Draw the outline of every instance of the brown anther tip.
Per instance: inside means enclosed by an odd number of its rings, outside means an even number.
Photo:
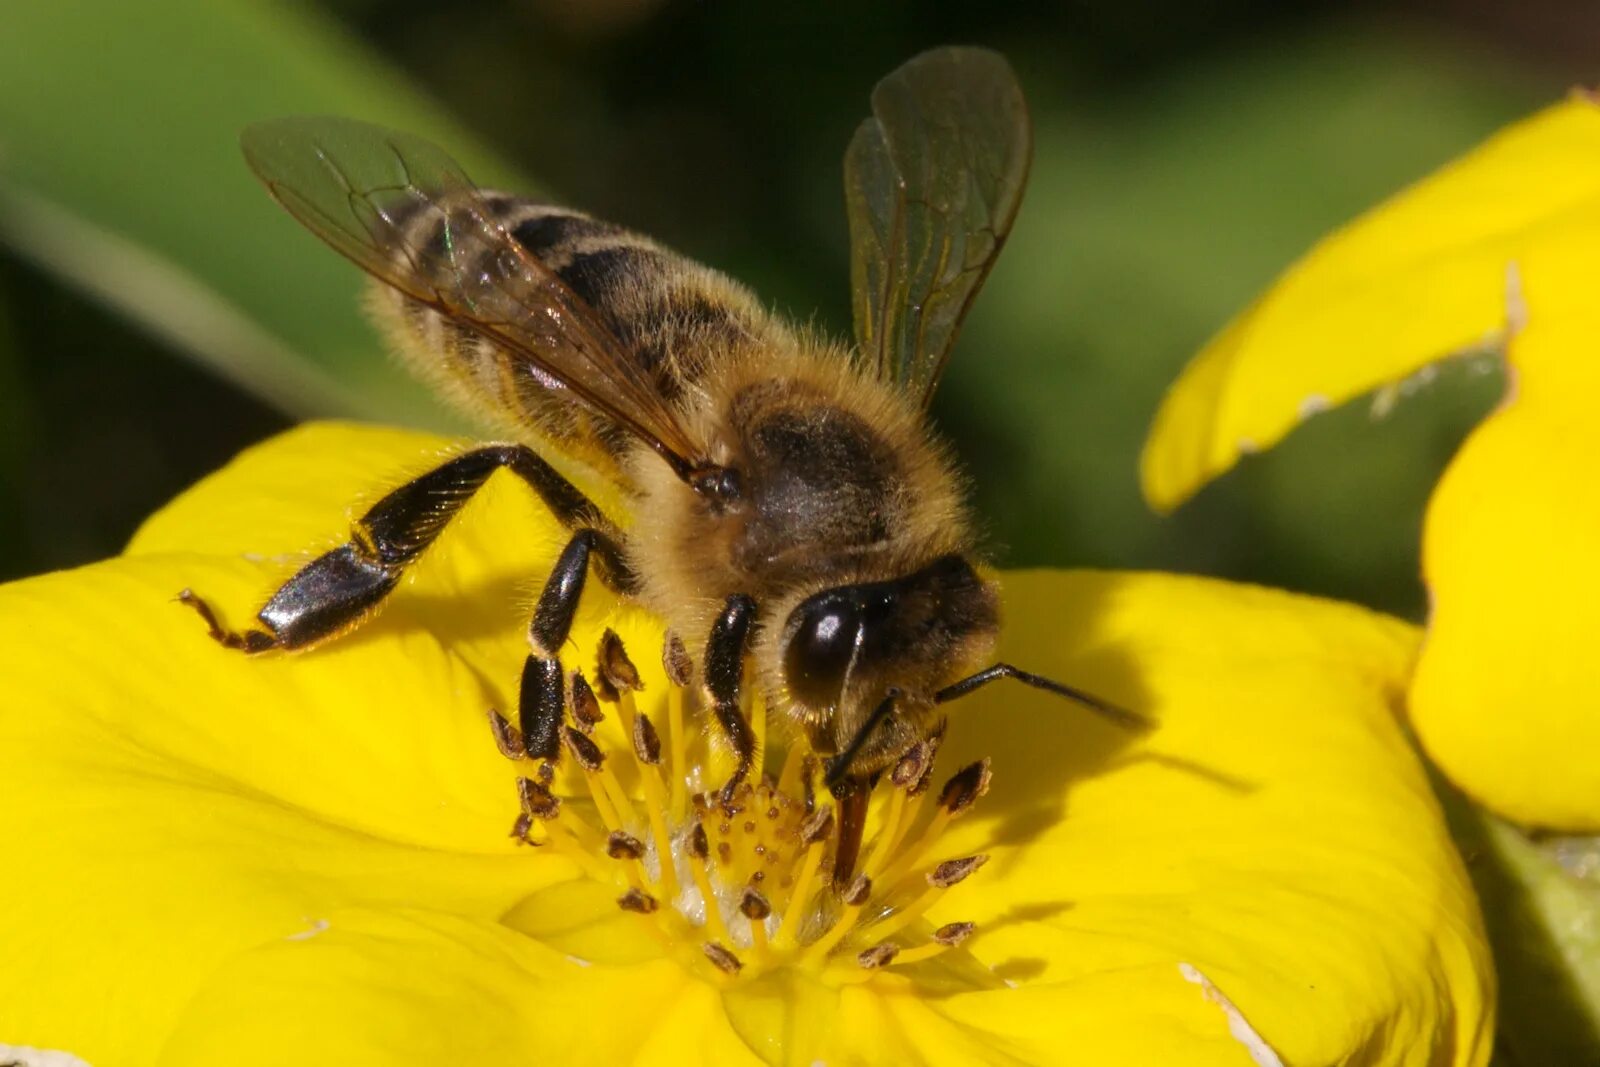
[[[564,727],[563,736],[569,749],[573,753],[574,757],[585,770],[591,772],[598,771],[604,763],[604,754],[596,743],[588,736],[571,727]]]
[[[707,942],[702,947],[705,956],[713,965],[726,974],[735,975],[739,973],[742,968],[742,963],[735,954],[716,942]]]
[[[626,653],[622,640],[614,631],[607,629],[601,639],[597,663],[598,677],[617,693],[643,690],[643,686],[636,668]]]
[[[904,753],[896,764],[891,774],[891,782],[894,787],[904,789],[908,788],[916,783],[923,777],[927,764],[931,759],[931,745],[925,741],[919,741]]]
[[[854,907],[864,905],[870,895],[872,887],[872,880],[864,874],[858,874],[846,889],[843,895],[843,902],[848,906]]]
[[[634,887],[618,899],[617,903],[623,910],[640,914],[647,915],[655,912],[659,906],[658,901],[653,896]]]
[[[767,919],[772,913],[771,904],[767,897],[754,888],[747,886],[742,893],[739,903],[739,909],[744,916],[753,922],[761,922]]]
[[[636,860],[642,857],[645,851],[643,843],[636,837],[623,831],[613,831],[608,837],[606,849],[608,856],[614,859],[629,860]]]
[[[802,843],[808,846],[827,839],[832,833],[835,821],[833,806],[825,805],[806,819],[799,830]]]
[[[513,839],[526,842],[532,826],[532,817],[528,812],[524,811],[517,816],[509,835]]]
[[[952,922],[939,927],[933,934],[933,940],[945,946],[954,947],[961,945],[975,932],[975,922]]]
[[[696,822],[688,837],[688,846],[691,856],[695,859],[701,861],[708,859],[710,850],[708,837],[703,824]]]
[[[922,743],[926,748],[926,755],[920,777],[907,788],[907,796],[916,797],[927,791],[931,784],[937,756],[943,742],[946,725],[946,720],[940,720],[929,735]]]
[[[585,677],[580,671],[573,671],[571,678],[572,698],[571,705],[572,717],[578,728],[585,733],[590,733],[599,722],[603,721],[605,717],[594,691]]]
[[[634,720],[633,742],[635,753],[642,764],[656,765],[661,762],[661,744],[659,735],[647,714],[639,712]]]
[[[519,798],[524,812],[532,818],[547,820],[556,818],[560,812],[561,801],[539,782],[527,777],[518,777],[517,784]]]
[[[947,781],[940,794],[939,803],[953,817],[962,815],[987,793],[991,779],[990,762],[987,757],[964,767]]]
[[[688,687],[692,681],[693,665],[683,641],[673,632],[669,630],[665,636],[662,661],[667,678],[672,685],[681,688]]]
[[[546,760],[541,762],[536,770],[538,781],[548,787],[553,782],[555,774],[555,765],[550,761]]]
[[[968,857],[945,861],[939,864],[926,875],[929,886],[942,889],[951,887],[963,880],[984,865],[989,859],[988,854],[980,854]]]
[[[857,962],[862,968],[871,970],[880,968],[888,965],[893,961],[900,951],[898,946],[888,942],[884,942],[858,953]]]
[[[526,751],[521,734],[497,709],[488,708],[489,723],[497,749],[502,755],[511,760],[520,760],[526,757]]]

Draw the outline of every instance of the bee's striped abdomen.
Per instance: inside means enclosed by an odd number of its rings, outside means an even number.
[[[490,213],[503,230],[590,308],[619,344],[615,347],[645,373],[663,397],[674,401],[716,361],[778,329],[745,289],[724,276],[665,249],[642,235],[561,207],[490,192],[478,194],[477,211]],[[574,399],[571,393],[532,362],[508,352],[469,326],[392,290],[383,307],[404,354],[421,374],[443,384],[469,409],[489,408],[503,422],[532,427],[539,435],[575,452],[616,459],[626,446],[627,436],[616,424]],[[454,279],[501,275],[487,262],[479,269],[474,258],[503,254],[503,246],[452,233],[444,212],[421,211],[393,220],[404,236],[396,255],[412,257],[411,272],[441,278],[441,284],[465,286]]]

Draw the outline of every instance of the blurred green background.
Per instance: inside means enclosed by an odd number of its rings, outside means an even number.
[[[1169,520],[1150,515],[1136,493],[1137,450],[1164,387],[1201,342],[1319,235],[1578,82],[1593,81],[1600,56],[1600,7],[1575,1],[1273,4],[1265,1],[815,5],[614,0],[500,0],[460,3],[359,0],[293,6],[250,0],[12,2],[0,52],[0,578],[68,566],[117,551],[143,515],[239,449],[304,417],[339,414],[443,427],[452,421],[388,362],[356,309],[357,273],[293,224],[253,183],[236,151],[237,130],[252,119],[289,113],[345,113],[421,133],[450,148],[481,181],[540,191],[649,233],[748,282],[779,307],[848,334],[847,248],[839,160],[874,80],[923,47],[962,40],[1005,50],[1023,78],[1039,130],[1032,184],[1013,238],[965,330],[935,413],[975,477],[977,504],[1002,563],[1154,567],[1225,575],[1360,600],[1415,616],[1423,607],[1415,550],[1425,495],[1462,436],[1497,394],[1492,376],[1449,374],[1378,422],[1359,404],[1311,421],[1278,450],[1247,462]]]

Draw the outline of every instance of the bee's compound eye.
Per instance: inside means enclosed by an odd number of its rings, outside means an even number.
[[[857,640],[860,615],[855,605],[834,593],[823,593],[804,601],[791,615],[787,629],[789,637],[784,656],[786,680],[792,693],[807,705],[818,706],[833,704],[839,697]]]

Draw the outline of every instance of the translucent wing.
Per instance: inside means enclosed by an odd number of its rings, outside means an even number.
[[[253,124],[242,133],[242,146],[251,168],[283,206],[320,238],[378,279],[488,339],[646,442],[686,478],[707,465],[671,406],[592,309],[513,237],[484,197],[450,157],[424,139],[342,118],[290,118]]]
[[[894,382],[926,404],[930,401],[965,314],[1004,243],[1021,200],[1031,155],[1031,126],[1022,93],[1007,60],[992,51],[973,48],[942,48],[918,55],[878,83],[872,95],[872,114],[857,130],[845,157],[845,187],[851,234],[855,332],[860,350],[882,379]]]

